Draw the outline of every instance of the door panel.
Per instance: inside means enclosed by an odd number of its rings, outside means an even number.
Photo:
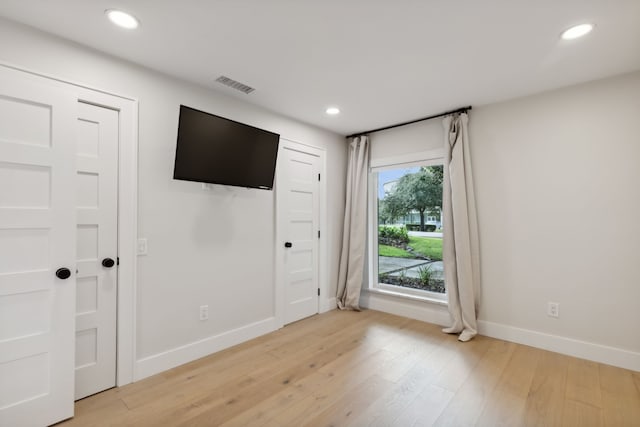
[[[46,103],[30,102],[34,99],[22,99],[19,94],[18,97],[13,97],[9,96],[0,96],[0,140],[9,141],[13,144],[32,145],[43,147],[50,147],[52,143],[50,128],[51,128],[51,106]]]
[[[117,260],[117,187],[118,111],[87,104],[80,103],[76,127],[78,138],[77,149],[76,191],[77,221],[77,270],[76,327],[76,361],[75,398],[79,399],[115,386],[116,382],[116,331],[117,265],[110,268],[102,266],[102,260],[106,258]]]
[[[73,193],[68,191],[75,183],[75,122],[77,98],[72,92],[53,89],[41,78],[0,67],[0,426],[50,425],[73,415],[74,312],[75,296],[75,251],[76,219]],[[55,277],[56,270],[62,267],[69,269],[72,277],[62,279]]]
[[[284,255],[284,277],[285,299],[284,324],[289,323],[318,313],[318,267],[319,245],[318,241],[319,219],[319,157],[313,154],[284,147],[282,151],[283,158],[279,172],[278,188],[279,196],[279,211],[285,216],[283,237],[293,245],[286,249]]]

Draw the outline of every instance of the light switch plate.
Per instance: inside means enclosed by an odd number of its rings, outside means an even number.
[[[137,242],[137,255],[147,255],[148,251],[147,243],[147,239],[145,238],[139,238]]]

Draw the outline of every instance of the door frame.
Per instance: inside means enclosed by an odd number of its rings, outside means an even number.
[[[137,380],[135,365],[136,339],[136,310],[137,224],[138,122],[138,103],[137,99],[65,80],[43,73],[30,70],[0,61],[0,66],[49,80],[51,86],[70,90],[77,95],[77,102],[82,102],[118,111],[119,140],[118,147],[118,207],[117,212],[118,230],[117,234],[119,263],[117,279],[117,315],[116,368],[116,386],[122,386]]]
[[[319,228],[322,234],[319,240],[318,269],[318,286],[320,290],[318,301],[317,313],[321,313],[333,309],[331,305],[332,297],[327,294],[329,289],[328,278],[329,268],[328,264],[327,243],[329,234],[326,226],[327,222],[326,149],[298,142],[281,136],[278,149],[278,158],[282,160],[282,150],[288,149],[318,156],[321,176],[319,188],[320,211],[319,216]],[[286,239],[285,230],[286,219],[281,204],[281,200],[277,185],[280,177],[280,168],[277,167],[274,189],[275,195],[274,211],[275,240],[274,262],[275,268],[275,279],[274,300],[276,328],[282,328],[284,324],[285,300],[286,296],[284,283],[285,279],[284,265],[285,259],[284,243]]]

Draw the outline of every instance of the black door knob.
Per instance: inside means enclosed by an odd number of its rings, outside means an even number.
[[[115,265],[115,261],[113,259],[109,258],[106,258],[102,260],[102,266],[109,268],[113,267]]]
[[[290,242],[285,242],[284,246],[286,247],[284,248],[290,248],[292,247],[292,243]]]
[[[67,268],[59,268],[56,272],[55,274],[57,278],[64,280],[69,278],[71,275],[71,271]]]

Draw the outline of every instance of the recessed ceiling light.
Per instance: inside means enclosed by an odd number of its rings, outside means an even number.
[[[582,24],[574,26],[564,31],[561,36],[563,40],[570,40],[578,38],[583,36],[591,32],[594,27],[594,24],[585,23],[587,24]]]
[[[331,115],[336,115],[340,113],[340,109],[336,107],[330,107],[326,109],[326,114]]]
[[[139,21],[133,16],[125,12],[119,10],[112,9],[104,11],[110,21],[116,25],[128,29],[134,29],[138,27]]]

